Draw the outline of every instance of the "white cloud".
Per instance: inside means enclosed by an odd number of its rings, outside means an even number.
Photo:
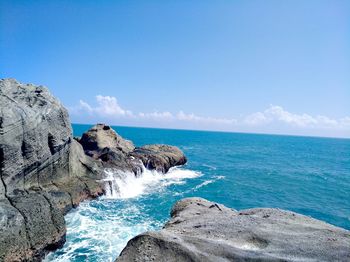
[[[251,114],[244,118],[243,122],[246,124],[251,125],[259,125],[268,123],[272,120],[268,118],[267,118],[264,113],[258,112]]]
[[[306,113],[300,114],[295,114],[287,111],[280,106],[269,105],[271,106],[262,112],[257,112],[250,115],[244,118],[244,123],[252,125],[265,125],[269,124],[273,122],[281,122],[292,127],[307,128],[321,128],[325,129],[334,128],[343,128],[350,125],[350,118],[346,117],[338,120],[329,118],[330,117],[320,115],[316,116],[312,116]]]
[[[294,114],[284,110],[283,108],[279,106],[275,106],[271,105],[269,108],[264,111],[264,115],[269,119],[272,120],[276,120],[284,122],[288,124],[294,125],[302,127],[317,124],[317,120],[311,116],[307,114],[300,114],[302,115]]]
[[[166,111],[167,112],[158,112],[157,111],[150,113],[145,113],[141,112],[137,115],[141,118],[144,119],[149,119],[158,121],[167,120],[173,120],[174,118],[174,117],[171,113]]]
[[[99,121],[102,119],[112,124],[121,123],[125,124],[169,127],[202,129],[213,130],[238,131],[240,130],[252,132],[258,131],[261,132],[273,132],[277,130],[284,130],[285,133],[293,132],[297,134],[310,134],[309,130],[316,130],[312,134],[330,134],[337,132],[342,135],[350,136],[350,117],[346,117],[335,119],[322,115],[314,116],[304,113],[300,114],[292,113],[286,110],[282,106],[271,105],[266,109],[260,112],[256,112],[239,118],[224,118],[200,116],[193,113],[186,113],[181,110],[177,113],[172,113],[168,111],[158,112],[159,111],[133,113],[132,111],[122,108],[115,97],[98,95],[96,98],[96,105],[94,106],[80,99],[78,106],[69,108],[72,115],[78,116],[85,121]]]
[[[90,115],[94,115],[96,114],[100,116],[107,117],[131,117],[134,115],[131,111],[123,109],[118,103],[117,99],[116,98],[111,96],[107,96],[97,95],[96,98],[97,106],[92,106],[86,102],[82,100],[79,101],[79,105],[76,107],[70,108],[71,113],[74,114],[88,113]]]
[[[177,119],[181,121],[189,121],[205,123],[211,123],[224,124],[229,125],[234,124],[238,121],[237,120],[233,119],[217,118],[209,117],[204,117],[198,116],[192,113],[191,114],[187,114],[182,111],[179,111],[179,112],[176,116]]]
[[[350,117],[343,117],[345,118],[341,118],[339,121],[340,125],[344,127],[350,128]]]

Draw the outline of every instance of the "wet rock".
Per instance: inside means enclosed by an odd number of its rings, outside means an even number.
[[[157,170],[158,172],[165,173],[172,167],[182,165],[184,165],[187,161],[186,157],[180,149],[174,146],[164,145],[154,145],[147,145],[142,147],[138,147],[129,154],[137,159],[140,159],[146,168],[152,170]]]
[[[1,79],[0,84],[0,225],[0,261],[37,261],[50,250],[60,247],[65,242],[65,224],[63,215],[86,199],[96,198],[104,193],[104,168],[115,168],[122,171],[131,171],[135,174],[139,174],[142,167],[140,159],[131,155],[135,148],[132,142],[124,139],[108,126],[99,124],[88,131],[80,138],[73,138],[72,130],[67,111],[58,100],[51,95],[46,87],[29,84],[22,84],[13,79]],[[169,156],[168,161],[163,170],[167,171],[170,166],[182,163]],[[149,160],[155,167],[159,162]],[[167,155],[172,156],[168,151]]]
[[[22,84],[13,79],[1,79],[0,85],[0,220],[2,224],[0,238],[0,261],[19,261],[24,260],[28,261],[40,259],[47,251],[61,246],[65,240],[65,228],[63,215],[82,200],[95,197],[103,193],[103,185],[97,182],[101,177],[102,171],[94,160],[86,155],[80,144],[73,139],[71,126],[67,111],[57,99],[53,97],[45,87],[28,84]]]
[[[81,139],[78,140],[81,144],[86,154],[97,160],[101,160],[104,167],[109,168],[116,168],[121,170],[134,172],[136,175],[142,168],[141,163],[148,169],[157,171],[165,174],[172,167],[185,164],[187,160],[182,151],[178,148],[174,146],[164,145],[148,145],[141,147],[134,147],[133,143],[124,139],[119,135],[109,126],[102,124],[97,124],[85,133],[83,134]]]
[[[116,261],[120,262],[139,261],[144,261],[151,258],[159,262],[186,261],[350,261],[350,232],[315,219],[292,212],[270,208],[260,208],[244,210],[239,212],[228,208],[222,205],[199,198],[190,198],[179,201],[175,204],[171,212],[171,218],[160,232],[146,232],[130,240]]]

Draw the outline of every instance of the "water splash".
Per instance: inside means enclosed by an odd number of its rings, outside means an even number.
[[[181,184],[185,183],[185,179],[198,177],[201,176],[201,173],[177,167],[171,168],[167,174],[163,174],[158,172],[154,170],[149,170],[143,167],[141,173],[137,175],[131,172],[125,172],[118,170],[109,169],[105,170],[106,177],[103,181],[105,182],[105,189],[106,193],[105,198],[112,199],[124,199],[137,197],[144,194],[152,193],[158,189],[174,184]]]
[[[158,194],[167,187],[174,184],[185,184],[187,179],[198,177],[202,175],[201,173],[185,169],[180,167],[175,168],[171,168],[167,174],[163,174],[145,169],[137,176],[133,173],[109,169],[105,171],[105,177],[103,180],[105,184],[106,195],[96,200],[83,202],[75,209],[68,213],[65,217],[67,225],[67,241],[62,249],[50,254],[46,257],[45,261],[69,262],[92,261],[114,261],[129,240],[133,237],[145,231],[160,229],[164,222],[148,214],[149,206],[145,205],[139,199],[148,194]]]

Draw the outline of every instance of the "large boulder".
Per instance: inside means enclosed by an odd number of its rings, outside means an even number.
[[[82,145],[86,153],[97,157],[103,149],[108,148],[114,148],[119,150],[124,153],[128,153],[134,150],[134,146],[132,142],[124,139],[113,130],[110,126],[103,124],[97,124],[84,133],[79,141]]]
[[[289,211],[270,208],[260,208],[237,211],[216,203],[199,198],[189,198],[180,201],[175,204],[171,212],[171,220],[158,232],[146,232],[130,240],[116,261],[120,262],[143,261],[175,262],[190,261],[298,261],[350,261],[350,231],[336,227],[321,221]]]
[[[85,155],[84,151],[79,143],[73,140],[71,126],[67,111],[57,99],[53,97],[45,87],[28,84],[22,84],[13,79],[1,79],[0,84],[0,223],[0,261],[27,261],[40,259],[48,251],[64,244],[66,231],[63,215],[82,200],[95,197],[103,193],[103,186],[97,181],[102,178],[102,173],[97,162]]]
[[[186,164],[187,159],[181,150],[175,146],[163,145],[148,145],[135,148],[132,142],[124,139],[113,130],[110,126],[103,124],[97,124],[83,134],[81,138],[77,139],[82,146],[86,154],[97,160],[101,160],[101,164],[106,168],[118,168],[119,170],[130,171],[136,174],[136,175],[140,173],[143,165],[148,169],[157,171],[165,174],[172,167]]]
[[[180,149],[174,146],[157,144],[155,145],[147,145],[142,147],[138,147],[133,150],[130,154],[132,156],[136,158],[136,159],[140,159],[146,168],[151,170],[155,170],[162,173],[166,173],[170,168],[175,166],[184,165],[187,161],[186,157]]]

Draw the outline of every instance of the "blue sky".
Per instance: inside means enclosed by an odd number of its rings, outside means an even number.
[[[291,1],[86,1],[11,1],[1,0],[0,5],[0,78],[12,77],[24,82],[46,85],[69,109],[73,122],[88,123],[102,122],[123,125],[217,130],[350,137],[350,1],[295,0]]]

